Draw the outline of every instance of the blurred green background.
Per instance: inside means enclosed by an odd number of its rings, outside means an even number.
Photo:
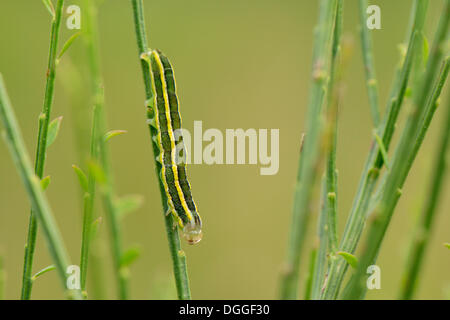
[[[276,176],[259,176],[259,165],[190,165],[189,170],[193,193],[204,221],[204,240],[193,248],[182,243],[187,254],[193,299],[277,299],[277,282],[285,255],[298,157],[299,142],[304,126],[309,84],[313,30],[317,15],[317,2],[292,0],[189,0],[156,1],[145,0],[147,28],[151,47],[162,49],[170,58],[175,68],[184,127],[192,131],[194,120],[202,120],[204,130],[210,128],[280,128],[280,170]],[[131,267],[131,298],[142,299],[175,297],[161,205],[147,127],[145,123],[144,92],[136,46],[130,0],[105,0],[99,11],[99,29],[108,121],[109,129],[126,129],[128,133],[113,140],[110,144],[117,191],[120,195],[141,194],[145,199],[144,206],[123,221],[125,246],[139,244],[143,256]],[[58,70],[53,117],[64,116],[61,132],[55,144],[49,149],[46,174],[53,177],[47,193],[73,262],[78,264],[81,235],[81,194],[71,164],[83,164],[89,139],[90,115],[86,60],[83,39],[79,37],[63,59]],[[38,116],[42,107],[49,40],[50,17],[40,0],[2,0],[0,6],[0,71],[4,77],[30,153],[34,155]],[[339,179],[339,226],[342,231],[370,143],[372,131],[358,35],[357,0],[348,0],[345,4],[345,38],[354,43],[353,57],[347,68],[345,98],[339,114],[338,159]],[[426,193],[443,110],[438,110],[434,122],[405,186],[404,193],[387,234],[378,263],[382,271],[382,290],[369,292],[369,299],[396,299],[410,237]],[[5,145],[0,142],[0,247],[5,259],[7,275],[7,298],[15,299],[20,296],[23,256],[30,205]],[[382,29],[373,31],[375,54],[382,106],[386,100],[394,68],[398,60],[398,44],[403,40],[412,0],[378,0],[382,13]],[[448,210],[450,203],[447,182],[423,271],[418,298],[450,298],[450,252],[441,244],[450,241]],[[102,275],[106,288],[106,298],[116,298],[109,251],[107,223],[100,230],[99,246],[103,256]],[[34,286],[33,298],[50,299],[63,297],[57,273],[53,272],[41,277]],[[36,272],[51,263],[42,235],[39,235],[34,267]],[[435,0],[430,3],[426,30],[429,38],[435,29],[442,3]],[[75,31],[65,28],[66,14],[62,25],[61,44]],[[74,136],[74,128],[77,124],[84,128],[85,135]],[[315,228],[313,220],[309,239],[312,244]],[[67,0],[65,5],[80,4],[78,0]],[[99,205],[96,215],[104,215]]]

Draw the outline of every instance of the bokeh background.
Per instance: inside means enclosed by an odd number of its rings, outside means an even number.
[[[280,128],[280,170],[276,176],[259,176],[259,165],[191,165],[189,169],[192,189],[204,221],[204,239],[198,246],[190,247],[182,243],[187,254],[193,298],[201,299],[272,299],[277,297],[279,273],[285,256],[298,158],[299,141],[304,126],[309,84],[313,31],[317,15],[317,1],[232,0],[224,1],[189,0],[155,1],[145,0],[145,12],[150,45],[164,51],[171,59],[175,69],[184,127],[192,131],[194,120],[203,120],[203,128]],[[127,129],[127,134],[116,138],[110,143],[117,194],[141,194],[145,200],[144,205],[125,219],[123,225],[125,246],[140,245],[142,255],[131,268],[131,294],[134,299],[172,298],[176,296],[171,274],[171,264],[162,216],[162,209],[145,119],[144,92],[134,33],[130,0],[105,0],[99,11],[101,58],[105,89],[108,129]],[[81,36],[62,60],[58,70],[53,116],[64,116],[60,136],[49,150],[46,173],[53,178],[47,193],[73,262],[78,263],[81,237],[81,193],[71,165],[75,163],[83,166],[89,139],[90,115],[85,47]],[[34,155],[38,116],[42,107],[49,40],[50,17],[40,0],[2,0],[0,6],[0,71],[4,77],[30,153]],[[345,2],[345,40],[354,43],[353,57],[347,66],[345,98],[339,116],[338,158],[339,180],[339,227],[342,231],[370,143],[372,131],[359,42],[357,0]],[[434,122],[405,186],[404,193],[387,234],[378,263],[382,271],[382,289],[368,293],[371,299],[394,299],[397,295],[410,237],[427,192],[433,157],[444,110],[438,110]],[[7,298],[15,299],[20,296],[23,256],[30,205],[3,140],[0,144],[0,245],[7,271]],[[394,68],[398,60],[398,44],[403,41],[412,0],[378,0],[382,13],[382,30],[372,31],[382,107],[386,100]],[[441,244],[450,241],[449,191],[447,182],[442,198],[417,297],[427,299],[450,298],[450,252]],[[101,277],[105,285],[104,298],[115,298],[116,294],[108,243],[107,223],[101,229],[98,244],[101,260]],[[63,297],[57,274],[53,272],[39,278],[34,287],[33,298],[50,299]],[[441,10],[441,1],[430,1],[426,30],[430,39]],[[40,233],[34,267],[36,271],[52,263]],[[62,25],[61,44],[75,32]],[[309,238],[313,241],[315,225],[312,220]],[[83,128],[84,134],[74,134],[76,127]],[[76,0],[67,0],[65,4],[81,4]],[[104,215],[99,204],[95,214]]]

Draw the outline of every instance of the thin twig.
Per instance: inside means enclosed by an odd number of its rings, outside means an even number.
[[[366,21],[367,17],[366,10],[368,6],[368,0],[359,0],[360,33],[363,57],[365,67],[366,83],[368,94],[370,109],[373,123],[375,128],[377,128],[380,122],[380,111],[379,102],[378,87],[375,69],[374,59],[373,57],[372,40],[369,29],[366,26]]]
[[[374,137],[369,153],[348,220],[340,244],[339,251],[350,253],[354,253],[363,230],[371,197],[378,179],[380,171],[384,163],[380,148]],[[409,40],[408,49],[406,55],[401,64],[401,68],[396,74],[391,92],[391,97],[388,103],[387,110],[382,124],[379,128],[385,149],[388,149],[394,132],[396,123],[404,98],[411,68],[412,61],[415,51],[415,45],[417,41],[415,34],[420,33],[423,27],[428,1],[420,0],[416,0],[413,5],[412,14],[413,21],[410,24],[412,30],[408,30]],[[323,293],[321,299],[336,299],[349,264],[343,258],[339,258],[332,261]]]
[[[305,287],[304,300],[309,300],[313,297],[314,283],[317,282],[314,278],[315,274],[317,257],[318,251],[317,247],[315,247],[311,250],[310,254],[309,267],[308,272],[305,283]]]
[[[106,124],[104,108],[104,103],[103,80],[100,72],[99,51],[96,18],[97,20],[97,5],[93,1],[85,0],[84,5],[87,11],[85,22],[85,32],[87,43],[88,55],[91,77],[91,92],[93,99],[93,118],[91,142],[91,161],[98,162],[101,166],[105,180],[99,183],[103,200],[103,205],[109,222],[112,246],[112,252],[118,289],[118,295],[120,299],[124,300],[128,298],[128,273],[121,266],[122,253],[121,228],[117,208],[114,202],[114,190],[110,165],[110,161],[109,152],[104,137]],[[92,231],[93,215],[92,211],[95,192],[96,178],[93,173],[89,169],[88,184],[88,192],[83,221],[83,230],[82,253],[81,263],[82,267],[82,290],[86,293],[86,278],[90,244],[92,240]]]
[[[69,262],[68,254],[46,197],[41,186],[40,179],[34,174],[28,154],[15,116],[5,87],[2,75],[0,73],[0,118],[5,129],[4,135],[15,164],[23,182],[32,206],[32,209],[43,229],[47,242],[49,250],[60,277],[63,288],[67,291],[66,284],[67,275],[66,273]],[[68,294],[71,298],[81,299],[81,294],[79,290],[71,290]]]
[[[47,77],[46,85],[43,108],[42,112],[39,118],[38,138],[35,162],[35,173],[39,180],[43,178],[46,157],[47,141],[47,135],[49,126],[54,95],[54,88],[56,69],[57,52],[61,20],[64,3],[64,0],[58,0],[55,9],[51,27],[50,42]],[[31,210],[29,222],[27,241],[25,248],[24,262],[22,284],[21,299],[25,300],[29,300],[31,296],[33,282],[32,277],[33,262],[38,228],[37,221],[33,210]]]
[[[337,0],[321,0],[319,10],[319,20],[316,31],[313,55],[312,81],[306,126],[307,136],[299,162],[297,181],[295,189],[291,228],[288,243],[288,251],[285,269],[281,279],[281,299],[298,299],[298,284],[300,260],[306,234],[310,213],[310,208],[316,183],[321,172],[321,163],[323,151],[323,103],[330,73],[331,37],[337,10]]]
[[[418,275],[423,263],[424,256],[430,240],[431,232],[436,215],[436,211],[443,188],[444,179],[447,167],[448,149],[450,145],[450,96],[447,102],[447,114],[443,124],[439,146],[436,151],[430,186],[431,186],[427,192],[427,199],[420,218],[420,222],[412,240],[412,245],[409,253],[409,257],[406,266],[400,293],[400,299],[405,300],[413,299],[418,283]]]
[[[184,252],[181,248],[179,236],[178,232],[178,228],[173,228],[173,223],[171,215],[164,215],[168,208],[168,202],[160,176],[160,165],[156,162],[156,174],[158,178],[166,229],[173,266],[176,285],[179,299],[190,299],[191,297],[188,274],[187,271],[186,257]],[[139,58],[148,51],[147,38],[145,27],[143,0],[132,0],[133,13]],[[146,63],[140,58],[146,95],[147,100],[151,99],[153,95],[151,86],[149,69],[148,71]],[[152,139],[152,144],[154,155],[158,154],[158,145]]]
[[[382,196],[371,216],[371,223],[369,227],[367,241],[361,256],[357,271],[349,284],[349,288],[346,292],[345,298],[350,299],[360,299],[365,293],[364,279],[365,271],[368,266],[375,263],[385,234],[388,227],[394,211],[402,193],[402,189],[416,156],[419,150],[437,107],[437,102],[447,78],[450,64],[448,58],[446,59],[430,96],[429,92],[433,83],[433,77],[436,73],[437,69],[435,62],[439,62],[442,55],[441,48],[442,43],[440,40],[445,39],[446,30],[448,26],[450,7],[447,7],[447,14],[444,12],[441,22],[441,27],[438,33],[434,57],[430,58],[426,74],[423,81],[419,96],[416,100],[403,132],[395,154],[392,169],[388,174]],[[443,39],[439,35],[444,35]]]
[[[338,242],[337,235],[337,180],[336,157],[337,127],[337,118],[340,96],[340,77],[338,74],[338,70],[340,50],[340,41],[342,32],[343,12],[343,0],[338,0],[338,5],[333,36],[330,79],[328,88],[327,115],[329,126],[329,138],[327,155],[326,176],[326,186],[327,192],[326,197],[327,219],[328,245],[330,254],[334,255],[337,249]]]
[[[401,190],[424,138],[436,109],[436,104],[449,71],[449,58],[445,59],[439,76],[437,76],[439,68],[443,55],[443,44],[447,36],[450,17],[450,0],[445,0],[445,6],[439,24],[425,73],[421,81],[419,91],[415,94],[414,105],[404,129],[395,153],[392,169],[388,174],[382,196],[373,213],[370,227],[368,231],[368,241],[361,257],[358,269],[348,291],[347,298],[360,298],[365,291],[362,283],[366,267],[375,262],[385,233],[401,194]],[[432,81],[437,77],[437,81]]]
[[[327,182],[325,177],[323,176],[321,190],[322,188],[321,203],[321,207],[318,220],[317,234],[318,236],[318,249],[316,248],[312,249],[317,253],[314,256],[315,260],[311,265],[314,269],[310,272],[312,280],[311,287],[311,300],[317,300],[320,296],[321,288],[323,284],[325,276],[327,264],[327,254],[329,246],[328,235],[328,226],[327,221],[328,207],[327,194],[328,196],[327,187]],[[307,300],[306,295],[304,300]]]
[[[338,70],[339,60],[341,49],[340,44],[342,29],[343,13],[343,0],[338,0],[333,36],[331,55],[330,78],[328,86],[328,93],[326,110],[328,135],[327,150],[327,156],[321,203],[321,211],[319,219],[318,231],[319,237],[319,247],[314,275],[312,299],[319,299],[325,276],[326,269],[330,259],[335,259],[335,253],[338,245],[336,224],[337,218],[337,180],[336,157],[337,127],[337,117],[339,100],[340,82],[340,76]]]

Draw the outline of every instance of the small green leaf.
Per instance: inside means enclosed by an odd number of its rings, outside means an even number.
[[[32,281],[35,281],[37,278],[46,273],[56,269],[57,268],[53,265],[50,265],[36,273],[32,278]]]
[[[104,139],[105,142],[114,137],[119,135],[127,133],[127,131],[125,130],[111,130],[105,134]]]
[[[98,232],[99,229],[102,222],[102,217],[98,217],[97,219],[92,222],[91,231],[91,238],[93,239],[97,236]]]
[[[444,243],[444,246],[449,249],[450,249],[450,243]]]
[[[73,43],[75,39],[79,36],[80,36],[81,32],[76,32],[78,33],[73,34],[66,42],[63,46],[63,47],[57,58],[59,61],[64,54],[69,48]]]
[[[95,179],[100,185],[104,185],[106,181],[106,176],[103,169],[96,161],[92,160],[90,160],[89,162],[88,160],[88,165],[89,171]]]
[[[130,266],[140,255],[140,248],[136,246],[125,251],[122,255],[120,263],[121,268],[124,268]]]
[[[336,253],[344,258],[349,265],[353,268],[356,269],[358,264],[358,259],[353,255],[349,253],[342,251],[340,251]]]
[[[88,180],[86,175],[82,170],[82,169],[75,165],[72,165],[72,167],[77,175],[80,185],[83,190],[83,191],[88,192]]]
[[[61,123],[63,117],[59,117],[50,122],[48,130],[47,139],[47,148],[53,144],[56,139],[60,129]]]
[[[389,170],[389,165],[387,152],[383,142],[379,135],[377,134],[375,130],[374,131],[374,136],[380,149],[381,154],[385,165],[388,170]]]
[[[42,189],[43,190],[45,191],[49,185],[50,184],[50,180],[51,180],[50,176],[48,176],[44,177],[41,181],[41,185]]]
[[[52,17],[52,19],[55,19],[55,10],[53,4],[51,0],[42,0],[42,1],[46,8],[48,10]]]
[[[124,217],[126,214],[136,210],[142,205],[143,201],[143,197],[140,195],[127,195],[116,200],[115,202],[116,208],[118,211],[121,217]]]

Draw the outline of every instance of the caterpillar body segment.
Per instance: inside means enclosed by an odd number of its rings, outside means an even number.
[[[150,50],[149,52],[142,54],[141,58],[147,63],[151,77],[152,99],[146,101],[147,109],[147,121],[154,141],[158,147],[157,161],[160,166],[160,176],[168,201],[168,213],[172,213],[185,238],[189,244],[198,243],[202,237],[202,222],[195,203],[192,197],[191,188],[187,176],[186,165],[183,160],[186,155],[181,133],[181,120],[174,76],[173,69],[167,57],[158,50]]]

